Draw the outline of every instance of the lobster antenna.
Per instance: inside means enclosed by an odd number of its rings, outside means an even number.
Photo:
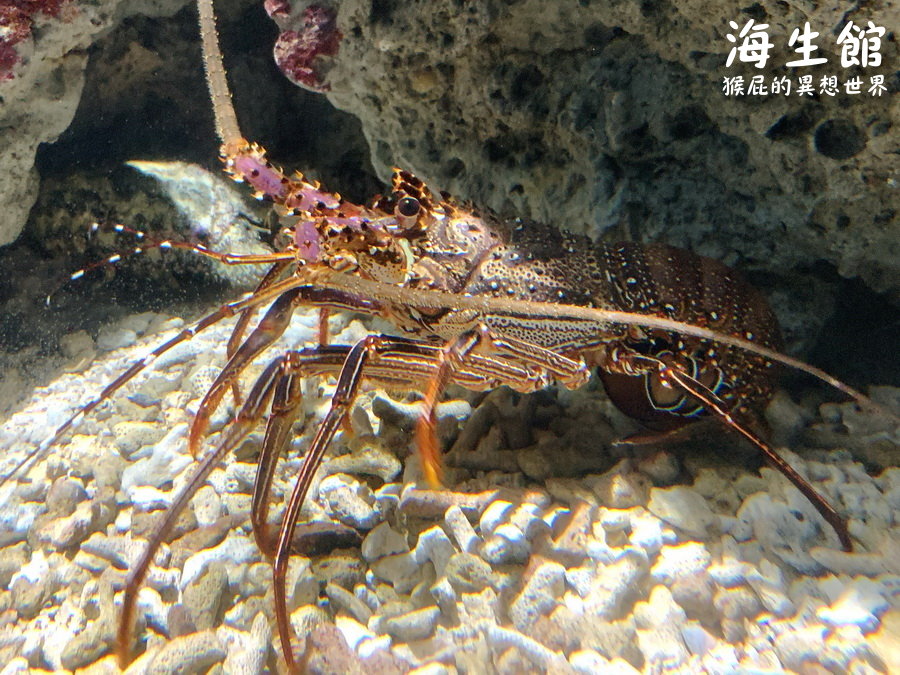
[[[620,323],[680,333],[722,343],[801,371],[825,383],[855,400],[864,407],[898,421],[898,416],[851,387],[818,368],[749,340],[666,318],[598,308],[501,298],[453,294],[441,291],[419,289],[415,290],[339,274],[326,276],[318,275],[315,282],[320,286],[346,289],[382,300],[394,300],[411,307],[431,309],[470,309],[482,315],[533,317],[552,317],[571,320],[578,320],[597,325]]]
[[[223,59],[219,44],[219,37],[216,29],[213,0],[198,0],[199,23],[202,47],[204,68],[215,120],[216,132],[223,146],[229,145],[243,141],[234,109],[230,90],[228,85],[223,63]]]

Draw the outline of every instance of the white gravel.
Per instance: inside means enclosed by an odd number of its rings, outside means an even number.
[[[400,461],[412,446],[409,419],[417,407],[381,392],[366,392],[353,416],[354,439],[342,431],[319,475],[303,517],[360,529],[362,539],[308,560],[295,554],[289,576],[292,622],[320,648],[366,664],[435,672],[480,672],[491,666],[501,672],[732,672],[742,669],[900,672],[900,467],[872,476],[842,449],[795,447],[787,459],[849,517],[859,550],[843,554],[815,511],[778,475],[764,468],[761,478],[727,463],[729,436],[713,438],[721,453],[682,461],[677,453],[646,451],[608,463],[607,471],[566,479],[563,472],[535,483],[509,467],[516,453],[499,446],[495,467],[449,470],[450,491],[413,489],[418,459]],[[2,675],[36,669],[113,668],[111,653],[124,576],[140,555],[155,521],[184,483],[194,462],[185,449],[187,426],[207,383],[222,363],[230,326],[223,322],[166,355],[86,419],[27,473],[0,489],[0,659]],[[130,672],[179,672],[221,665],[224,672],[261,673],[275,660],[269,568],[252,538],[248,517],[254,474],[252,451],[262,437],[257,431],[195,497],[173,536],[156,558],[139,600],[141,655]],[[128,365],[179,329],[182,321],[143,314],[104,331],[100,355],[84,372],[65,374],[34,392],[32,399],[0,427],[3,467],[9,467]],[[289,458],[275,472],[273,515],[280,512],[302,454],[327,403],[331,384],[310,385]],[[564,397],[551,427],[538,429],[527,462],[565,437],[560,428],[612,414],[602,392],[586,391]],[[248,371],[247,383],[278,350],[314,339],[316,315],[299,313],[283,341]],[[526,425],[532,409],[491,394],[483,404],[503,411],[504,423]],[[848,447],[867,435],[866,418],[849,405],[828,407],[830,429],[846,410],[856,431]],[[442,426],[463,427],[471,405],[459,399],[444,407]],[[467,430],[460,435],[472,448],[493,432],[476,413],[482,433]],[[220,423],[214,424],[205,448],[215,443],[234,407],[227,396]],[[897,440],[872,416],[873,438]],[[361,335],[365,328],[353,321],[346,334]]]

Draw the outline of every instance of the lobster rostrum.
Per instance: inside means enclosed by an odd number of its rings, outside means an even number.
[[[602,244],[533,222],[509,221],[435,191],[409,172],[395,169],[390,192],[365,206],[352,203],[297,174],[289,177],[269,162],[262,148],[243,139],[231,103],[214,24],[212,0],[198,0],[205,63],[226,172],[274,205],[286,243],[272,254],[234,255],[191,245],[180,246],[231,265],[268,263],[272,265],[253,292],[212,312],[131,366],[35,449],[28,461],[51,448],[73,426],[164,353],[222,319],[238,317],[228,345],[228,361],[200,401],[187,441],[199,465],[167,512],[126,584],[117,647],[122,665],[129,662],[138,591],[156,553],[190,499],[216,465],[266,417],[250,516],[257,544],[273,563],[276,616],[283,653],[289,667],[296,668],[285,588],[288,562],[301,508],[323,454],[351,408],[363,380],[386,386],[421,388],[425,394],[416,435],[426,479],[436,486],[441,479],[435,406],[450,382],[478,391],[503,385],[528,393],[555,383],[573,389],[584,385],[595,367],[612,401],[627,414],[660,431],[672,430],[703,415],[713,416],[748,440],[807,497],[836,533],[845,551],[853,547],[844,519],[764,440],[757,417],[772,394],[777,364],[804,370],[868,406],[867,398],[819,370],[779,353],[781,339],[777,321],[763,297],[734,271],[717,261],[663,244]],[[326,374],[338,378],[334,396],[308,450],[277,533],[271,532],[268,518],[275,466],[301,410],[301,381]],[[287,328],[295,307],[312,306],[320,310],[319,345],[275,355],[244,396],[237,383],[246,366],[268,349]],[[326,318],[341,309],[387,318],[402,336],[372,335],[352,345],[330,345]],[[239,409],[215,448],[200,452],[210,418],[230,390]],[[247,334],[256,311],[268,305],[265,314]]]

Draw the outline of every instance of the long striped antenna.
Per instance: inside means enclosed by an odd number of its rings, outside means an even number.
[[[137,243],[130,248],[120,250],[104,258],[71,273],[54,288],[45,298],[45,305],[50,306],[53,298],[70,283],[81,279],[96,270],[114,266],[129,257],[143,254],[154,249],[165,250],[182,250],[229,265],[251,265],[268,264],[282,260],[290,261],[296,258],[295,254],[290,252],[273,252],[242,254],[216,251],[205,246],[168,238],[152,238],[144,232],[116,222],[108,228],[115,233],[131,235]],[[90,225],[88,236],[90,237],[105,227],[99,223],[95,222]]]
[[[94,270],[114,266],[124,259],[131,255],[140,255],[150,248],[165,248],[160,244],[152,244],[148,247],[145,240],[146,233],[140,230],[133,229],[117,223],[109,228],[117,234],[125,233],[130,235],[136,240],[136,244],[129,249],[118,251],[101,260],[92,263],[69,274],[64,280],[60,281],[50,293],[45,297],[45,304],[49,307],[54,296],[70,283],[81,279]],[[101,223],[95,221],[90,225],[87,235],[89,240],[102,229]]]
[[[233,105],[224,67],[215,20],[212,0],[198,0],[199,21],[205,73],[214,115],[217,134],[224,147],[246,143],[241,134]]]

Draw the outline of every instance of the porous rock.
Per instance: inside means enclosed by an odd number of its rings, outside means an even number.
[[[4,102],[2,113],[2,163],[7,169],[0,180],[0,201],[4,206],[0,220],[0,245],[8,243],[18,235],[36,198],[39,185],[34,165],[37,146],[42,143],[55,141],[71,122],[79,102],[84,84],[84,73],[87,62],[87,48],[135,10],[135,5],[119,0],[105,0],[95,5],[63,8],[63,2],[29,3],[21,15],[13,13],[10,24],[3,23],[10,32],[4,34],[4,50],[12,50],[11,65],[4,64],[0,77],[0,89]],[[160,16],[173,13],[184,4],[182,0],[167,0],[142,7],[147,14]],[[7,42],[7,37],[18,32],[25,39]],[[46,87],[51,80],[55,88]]]
[[[215,627],[220,621],[224,602],[228,588],[228,576],[224,569],[223,564],[217,561],[209,564],[201,575],[193,580],[184,589],[184,603],[189,609],[196,630],[205,630]]]
[[[787,44],[791,29],[809,23],[823,35],[846,20],[841,10],[762,3],[753,17],[697,2],[643,11],[631,4],[554,3],[552,11],[532,1],[469,8],[468,12],[398,1],[374,16],[362,0],[340,2],[335,21],[343,36],[336,56],[329,57],[325,85],[333,102],[359,116],[372,144],[373,161],[384,179],[395,164],[409,167],[435,181],[440,187],[498,209],[511,207],[521,216],[583,228],[595,236],[624,218],[646,238],[696,244],[721,258],[739,250],[741,258],[779,274],[805,259],[827,259],[846,276],[858,274],[879,291],[898,291],[897,256],[892,254],[897,215],[884,208],[897,200],[886,156],[895,96],[853,96],[844,92],[807,101],[781,95],[726,97],[721,89],[724,76],[777,76],[793,54]],[[744,25],[749,17],[767,25],[775,47],[764,69],[745,64],[725,67],[731,49],[729,20]],[[842,69],[835,40],[816,41],[829,71],[844,78],[858,73],[865,82],[875,69]],[[851,16],[857,26],[872,22],[889,30],[891,15],[886,7],[872,6]],[[897,62],[897,44],[883,39],[881,49],[884,64]],[[283,29],[298,28],[300,11],[292,22],[280,14]],[[404,105],[372,105],[372,101],[392,102],[402,90]],[[434,36],[445,36],[440,50],[430,49]],[[428,128],[428,134],[409,134],[409,128]],[[848,203],[867,205],[862,210],[845,208]],[[647,161],[655,171],[641,171]]]

